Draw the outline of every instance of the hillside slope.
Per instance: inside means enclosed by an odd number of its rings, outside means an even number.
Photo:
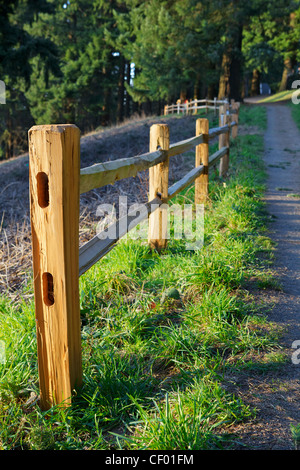
[[[0,165],[0,292],[15,292],[23,278],[25,272],[31,268],[31,245],[29,199],[29,174],[28,155],[23,155]],[[149,151],[149,137],[150,127],[155,123],[168,123],[170,128],[170,139],[171,143],[186,139],[195,135],[195,122],[199,115],[193,116],[155,117],[132,120],[120,126],[94,132],[81,137],[81,168],[100,162],[135,156]],[[142,172],[135,178],[130,178],[82,195],[80,201],[80,242],[82,243],[95,234],[96,211],[99,204],[104,203],[117,203],[119,196],[128,196],[128,204],[146,201],[148,188],[148,172]],[[183,158],[179,156],[172,158],[172,163],[170,167],[170,183],[174,182],[194,166],[194,155],[192,151]],[[217,121],[210,112],[209,117],[212,125],[217,126]]]

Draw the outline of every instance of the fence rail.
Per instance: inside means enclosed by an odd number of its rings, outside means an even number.
[[[220,107],[219,127],[210,129],[208,120],[203,118],[196,121],[196,135],[186,140],[170,145],[168,125],[156,124],[151,127],[149,153],[129,158],[96,164],[80,170],[80,146],[79,129],[73,125],[35,126],[29,130],[30,186],[30,197],[35,305],[41,408],[45,410],[56,404],[70,405],[73,390],[81,386],[82,380],[80,314],[79,301],[79,277],[110,251],[119,239],[144,220],[149,217],[148,244],[160,252],[166,245],[166,225],[163,220],[166,215],[162,207],[190,184],[195,183],[195,204],[203,203],[208,199],[209,183],[209,168],[220,162],[220,175],[226,175],[229,166],[230,132],[233,139],[237,136],[239,108],[239,103],[232,103],[230,112],[228,103]],[[136,210],[117,220],[114,225],[116,235],[110,239],[103,237],[104,232],[95,236],[79,248],[79,202],[80,194],[95,188],[114,183],[118,180],[135,176],[143,170],[149,170],[149,193],[148,202],[142,205],[139,217]],[[168,186],[170,158],[188,151],[195,148],[195,167],[170,187]],[[219,150],[209,156],[209,142],[219,135]]]
[[[192,113],[197,114],[197,111],[201,109],[205,109],[207,113],[209,109],[213,109],[216,113],[220,106],[227,105],[229,101],[225,100],[218,100],[215,96],[214,100],[204,99],[198,100],[194,100],[186,101],[183,103],[179,101],[175,104],[165,105],[164,110],[164,115],[173,114],[179,114],[181,113],[188,114]]]

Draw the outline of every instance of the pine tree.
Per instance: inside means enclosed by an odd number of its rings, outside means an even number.
[[[27,128],[33,123],[25,92],[30,83],[32,68],[31,62],[35,56],[45,63],[47,68],[57,72],[55,61],[57,50],[54,44],[41,36],[35,38],[27,31],[27,26],[35,20],[40,12],[46,11],[50,13],[54,8],[45,0],[16,0],[9,2],[1,2],[0,9],[0,75],[6,86],[6,105],[1,107],[0,113],[1,153],[0,157],[10,158],[15,154],[15,147],[22,151],[27,143]]]

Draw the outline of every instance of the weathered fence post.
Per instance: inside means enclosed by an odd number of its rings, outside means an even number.
[[[167,211],[165,207],[161,207],[151,214],[149,218],[149,223],[148,242],[151,247],[160,251],[167,246]],[[149,201],[153,200],[158,195],[163,199],[168,197],[169,160],[169,156],[165,161],[149,169]],[[159,147],[163,150],[169,150],[169,127],[165,124],[153,124],[150,129],[150,152],[156,151]]]
[[[236,124],[232,129],[232,138],[236,138],[238,134],[238,128],[239,114],[240,104],[239,102],[235,102],[232,109],[233,109],[232,120],[236,122]]]
[[[227,147],[228,149],[226,154],[225,156],[221,158],[220,162],[219,173],[220,177],[225,176],[229,168],[229,157],[230,135],[230,127],[228,131],[229,132],[224,133],[219,136],[219,150],[223,147]],[[224,125],[229,125],[231,122],[231,114],[227,113],[229,106],[230,105],[224,105],[223,108],[224,114],[221,115],[224,116],[220,119],[223,121],[221,125],[226,126]]]
[[[219,108],[219,127],[220,127],[224,126],[225,118],[225,107],[224,105],[220,105]],[[219,150],[224,147],[224,134],[220,134],[219,137]]]
[[[29,132],[30,184],[30,202],[32,237],[34,284],[35,305],[40,393],[40,405],[43,410],[49,409],[52,405],[62,403],[67,406],[70,402],[73,389],[81,385],[82,379],[79,292],[79,182],[80,160],[80,131],[75,125],[46,125],[32,127]]]
[[[197,101],[195,98],[192,102],[193,110],[192,114],[195,115],[197,114]]]
[[[218,98],[214,97],[214,116],[218,115],[217,114],[217,106],[216,101],[217,103],[217,99]]]
[[[199,204],[207,202],[208,197],[209,173],[209,120],[204,118],[196,120],[196,137],[203,133],[203,143],[196,147],[195,156],[195,168],[202,164],[204,167],[204,171],[200,176],[195,179],[195,204]]]

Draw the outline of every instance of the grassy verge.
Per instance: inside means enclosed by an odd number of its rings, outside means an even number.
[[[210,184],[210,199],[205,211],[204,247],[197,251],[186,251],[185,240],[171,239],[167,250],[161,255],[149,251],[147,244],[139,240],[124,240],[80,279],[84,384],[68,411],[55,408],[43,414],[36,403],[27,400],[38,391],[34,311],[30,287],[15,303],[5,298],[0,298],[0,339],[5,343],[6,361],[0,364],[0,448],[5,449],[221,449],[231,445],[230,425],[251,419],[256,412],[226,388],[226,373],[265,366],[267,362],[260,363],[260,353],[265,352],[272,366],[277,350],[277,332],[251,294],[252,289],[264,289],[273,282],[269,271],[273,247],[266,233],[267,219],[261,199],[264,189],[265,174],[261,158],[264,143],[260,135],[239,136],[231,146],[230,177],[222,181],[215,175]],[[251,116],[256,125],[266,126],[263,108],[242,109],[241,122]],[[174,200],[174,204],[193,203],[193,190],[192,186]]]
[[[293,94],[296,97],[298,97],[298,93],[296,89],[292,89],[294,90],[287,90],[280,92],[277,93],[268,97],[264,98],[259,101],[259,103],[273,103],[283,101],[287,101],[291,100]]]
[[[300,131],[300,112],[299,103],[298,105],[291,102],[290,101],[289,105],[291,109],[291,113],[294,120],[296,124]]]

